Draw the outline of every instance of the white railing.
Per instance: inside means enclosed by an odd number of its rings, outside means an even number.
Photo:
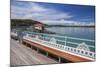
[[[75,53],[74,54],[86,57],[90,58],[95,59],[95,52],[91,51],[90,48],[91,47],[95,49],[95,47],[87,44],[85,44],[85,42],[90,42],[94,44],[96,42],[94,40],[82,39],[78,38],[66,37],[57,35],[53,35],[49,34],[51,35],[42,33],[38,33],[32,32],[34,33],[26,33],[27,35],[22,38],[29,39],[30,39],[37,42],[42,43],[44,44],[52,47],[55,48],[62,50],[66,52],[66,51],[71,53]],[[84,41],[84,44],[86,45],[81,45],[81,46],[85,47],[89,48],[88,49],[88,50],[83,49],[82,48],[82,47],[81,48],[81,49],[79,48],[77,48],[81,43],[78,43],[67,41],[67,38],[72,39],[79,40],[80,42],[80,39],[83,43]],[[72,47],[67,45],[68,44],[77,45],[77,46],[77,47]],[[57,38],[58,36],[58,40]],[[60,38],[62,39],[59,39]]]
[[[55,35],[55,34],[44,34],[44,33],[36,33],[36,32],[25,32],[29,34],[32,34],[32,35],[34,34],[34,35],[38,35],[41,36],[44,39],[47,38],[47,39],[51,39],[52,37],[55,38],[58,41],[58,40],[60,41],[63,42],[63,41],[66,42],[65,45],[66,45],[66,43],[70,43],[71,44],[77,45],[83,42],[86,42],[88,44],[88,47],[92,47],[92,48],[95,48],[94,44],[95,44],[95,40],[89,40],[89,39],[74,38],[75,37],[61,36],[61,35]],[[68,41],[68,40],[77,40],[78,42]],[[61,38],[61,39],[58,39],[56,37]],[[45,36],[47,36],[46,38]],[[42,36],[41,35],[42,35]]]

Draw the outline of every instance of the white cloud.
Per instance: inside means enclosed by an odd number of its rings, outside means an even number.
[[[26,8],[24,7],[20,7],[16,5],[11,5],[11,18],[15,18],[24,19],[28,19],[41,20],[52,20],[65,19],[65,18],[68,19],[72,18],[73,16],[66,12],[66,13],[59,11],[58,11],[55,9],[50,8],[46,8],[42,6],[35,3],[28,3],[27,7],[28,6],[30,6]],[[21,4],[21,3],[20,2],[20,4]]]

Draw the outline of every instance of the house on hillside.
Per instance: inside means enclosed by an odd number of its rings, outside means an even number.
[[[38,22],[33,25],[33,26],[36,32],[40,32],[40,33],[44,32],[45,28],[43,23]]]

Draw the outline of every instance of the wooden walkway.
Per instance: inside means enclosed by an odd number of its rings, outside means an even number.
[[[85,58],[72,54],[71,54],[66,51],[66,53],[62,51],[52,48],[51,48],[47,46],[41,45],[40,43],[36,43],[25,39],[23,39],[23,43],[24,42],[31,45],[32,46],[34,46],[38,48],[46,51],[52,54],[56,55],[56,57],[59,56],[57,57],[66,59],[67,63],[72,62],[83,62],[92,61]],[[61,60],[61,59],[60,58],[60,60]]]
[[[30,65],[43,64],[49,64],[58,63],[56,61],[45,56],[39,53],[38,53],[34,50],[32,50],[32,49],[21,44],[18,44],[20,43],[15,40],[11,39],[11,54],[10,58],[11,56],[10,61],[11,66],[15,66],[24,65]]]

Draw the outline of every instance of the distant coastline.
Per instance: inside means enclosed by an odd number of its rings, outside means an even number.
[[[89,27],[94,28],[95,26],[96,25],[90,26],[83,26],[79,25],[81,26],[77,25],[47,25],[44,27]]]
[[[36,24],[38,21],[32,20],[32,19],[11,19],[11,25],[12,27],[30,26]],[[60,24],[59,25],[58,24],[57,25],[55,24],[55,25],[49,25],[49,24],[45,24],[43,23],[45,25],[45,27],[89,27],[89,28],[94,28],[95,27],[95,24],[92,25],[78,25],[76,24],[76,25],[69,25],[69,24],[66,24],[66,25],[63,24],[63,25],[60,25]],[[42,23],[42,22],[41,23]]]

